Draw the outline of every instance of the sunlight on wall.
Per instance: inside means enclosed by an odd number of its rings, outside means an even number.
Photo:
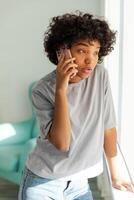
[[[16,132],[12,125],[8,123],[6,123],[1,125],[0,126],[0,141],[4,140],[13,136],[17,133]]]
[[[111,29],[115,31],[117,31],[116,40],[116,44],[114,45],[114,49],[105,59],[104,66],[108,69],[111,86],[113,98],[116,114],[117,122],[117,126],[119,123],[119,86],[119,70],[120,72],[119,63],[119,27],[119,18],[120,8],[119,1],[116,2],[116,6],[115,7],[115,2],[112,0],[107,1],[105,0],[105,17],[109,24]],[[113,13],[113,8],[114,10],[114,16]]]
[[[134,122],[133,118],[134,112],[134,60],[133,62],[134,57],[133,53],[134,39],[134,27],[131,22],[134,18],[133,3],[133,1],[127,0],[129,1],[124,1],[124,28],[123,35],[124,33],[123,46],[123,87],[122,106],[122,125],[121,123],[122,131],[121,144],[123,148],[130,170],[134,179],[133,155],[132,150],[134,146]]]

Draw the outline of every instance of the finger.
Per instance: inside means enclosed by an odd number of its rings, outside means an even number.
[[[58,65],[56,66],[61,67],[62,66],[65,60],[65,55],[62,53],[61,53],[58,61]]]
[[[64,64],[62,65],[62,69],[63,68],[70,63],[72,63],[73,64],[75,59],[77,58],[70,58],[72,59],[65,60]]]
[[[120,190],[125,191],[127,191],[127,188],[123,186],[122,187],[121,185]]]
[[[133,190],[133,186],[130,182],[126,181],[123,181],[122,185],[125,187],[126,187],[127,190],[132,192]]]
[[[72,65],[71,63],[69,64],[68,65],[63,68],[65,69],[63,69],[65,73],[70,69],[73,68],[71,69],[75,69],[79,66],[78,65],[73,63]]]
[[[129,184],[124,184],[124,185],[127,189],[128,191],[133,192],[134,192],[134,188],[133,188],[132,184],[128,183]]]
[[[127,190],[126,187],[118,183],[114,184],[113,183],[113,187],[120,190],[125,191]]]
[[[63,53],[62,56],[58,64],[58,66],[61,70],[62,69],[70,63],[74,64],[74,62],[72,62],[76,59],[74,58],[70,58],[72,59],[65,60],[65,55]]]
[[[127,191],[127,188],[122,186],[115,186],[115,188],[120,190],[123,191]]]
[[[77,69],[70,69],[67,73],[67,74],[70,78],[74,73],[76,75],[78,71]]]
[[[70,79],[71,79],[76,76],[77,73],[73,73],[70,77]]]
[[[76,75],[78,72],[77,68],[74,72],[72,72],[71,76],[70,74],[70,79],[71,79],[76,76]]]

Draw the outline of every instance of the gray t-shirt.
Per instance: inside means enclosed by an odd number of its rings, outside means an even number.
[[[53,116],[54,110],[55,92],[56,84],[56,69],[37,82],[33,89],[32,96],[33,105],[35,109],[37,120],[39,124],[40,130],[40,135],[37,139],[37,144],[35,148],[28,158],[27,163],[27,167],[36,174],[42,177],[51,179],[58,178],[66,177],[87,169],[94,166],[102,160],[103,154],[104,130],[112,128],[116,126],[115,114],[114,109],[110,86],[107,69],[99,65],[93,70],[91,76],[76,83],[69,84],[67,93],[71,126],[71,142],[70,146],[69,151],[65,152],[60,151],[52,144],[46,138],[52,123]]]

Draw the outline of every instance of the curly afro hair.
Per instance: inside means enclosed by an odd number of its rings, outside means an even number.
[[[58,62],[56,52],[59,48],[65,44],[70,48],[72,44],[81,39],[89,39],[87,40],[92,41],[96,40],[100,42],[101,47],[99,52],[99,56],[98,63],[100,63],[103,61],[103,57],[107,55],[113,50],[113,46],[116,40],[116,32],[110,30],[108,23],[104,20],[97,18],[96,18],[92,15],[88,13],[83,13],[79,11],[76,11],[76,13],[67,13],[60,16],[54,17],[53,17],[47,30],[44,35],[44,43],[43,43],[46,54],[49,59],[53,64],[57,65]]]

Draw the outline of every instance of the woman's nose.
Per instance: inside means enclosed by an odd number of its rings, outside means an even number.
[[[91,55],[87,55],[85,58],[85,63],[88,64],[92,63],[93,59]]]

